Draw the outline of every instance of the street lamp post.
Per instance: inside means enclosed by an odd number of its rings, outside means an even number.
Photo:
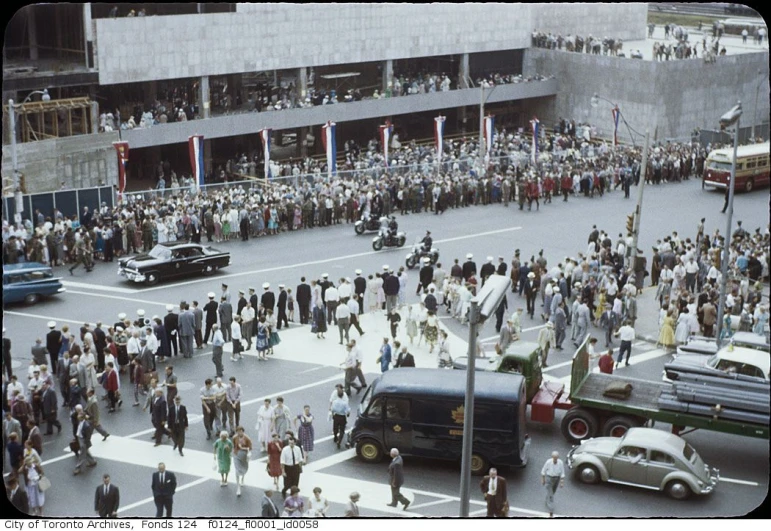
[[[725,304],[727,284],[729,253],[731,238],[731,232],[735,186],[736,163],[737,157],[739,129],[742,112],[741,102],[740,102],[720,118],[720,124],[721,130],[734,125],[734,138],[733,155],[730,179],[727,185],[729,188],[729,193],[727,213],[726,230],[723,241],[721,261],[721,278],[720,293],[717,317],[717,332],[716,343],[718,348],[720,348],[722,340],[723,319],[725,311]]]

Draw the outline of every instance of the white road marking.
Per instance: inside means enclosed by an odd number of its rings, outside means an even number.
[[[127,511],[154,501],[154,497],[149,497],[134,503],[119,508],[117,512],[120,513]],[[175,493],[188,489],[206,482],[214,479],[212,478],[206,478],[204,477],[183,485],[176,487]]]
[[[451,498],[444,498],[446,499],[441,499],[437,500],[416,505],[409,505],[412,510],[436,505],[443,504],[453,501]]]
[[[82,325],[85,321],[76,321],[69,319],[47,316],[36,315],[23,312],[9,311],[5,311],[4,314],[17,316],[22,317],[33,318],[50,321],[52,320],[58,322],[68,323]],[[89,324],[95,325],[95,323],[91,323]]]
[[[150,301],[143,299],[139,299],[116,296],[106,295],[98,293],[92,293],[72,290],[68,290],[68,293],[70,293],[95,297],[114,299],[116,300],[136,302],[147,305],[167,306],[168,303],[164,303],[160,302]]]
[[[132,294],[136,294],[137,290],[125,288],[110,286],[105,286],[86,283],[77,282],[62,280],[62,285],[70,290],[69,288],[94,289],[104,291],[109,291],[117,293]]]
[[[213,278],[204,278],[171,284],[142,289],[141,292],[150,292],[162,289],[168,289],[205,282],[217,282],[225,279],[265,273],[301,267],[323,264],[360,257],[393,252],[395,249],[386,249],[379,251],[370,251],[335,257],[324,259],[279,266],[231,274],[219,275]],[[521,226],[507,228],[440,240],[435,240],[435,244],[471,239],[513,231],[522,230]]]
[[[559,363],[554,365],[550,365],[543,369],[543,372],[547,372],[559,368],[572,365],[572,359],[567,361]],[[640,361],[646,361],[650,359],[653,359],[662,355],[661,353],[646,359],[640,359],[644,355],[630,356],[630,362],[635,360]],[[648,344],[648,343],[643,341],[633,344],[633,347]],[[550,353],[552,352],[550,349]]]
[[[759,483],[755,482],[734,479],[730,478],[726,478],[721,476],[719,480],[719,482],[724,482],[738,484],[742,485],[755,486],[755,487],[759,486]]]
[[[326,367],[324,366],[319,366],[317,367],[311,368],[297,373],[298,375],[307,373],[312,372],[323,369]]]

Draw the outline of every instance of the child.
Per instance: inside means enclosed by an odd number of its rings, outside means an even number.
[[[294,322],[294,298],[292,294],[292,288],[287,288],[288,296],[287,303],[288,315],[288,319],[290,322]]]
[[[393,339],[396,340],[398,328],[398,323],[402,320],[398,312],[394,308],[389,315],[388,319],[390,323],[391,334]]]

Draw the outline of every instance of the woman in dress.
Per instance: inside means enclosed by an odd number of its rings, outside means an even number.
[[[377,308],[385,310],[385,296],[383,286],[384,280],[380,274],[376,274],[377,294]]]
[[[309,509],[305,516],[308,517],[325,517],[330,504],[325,497],[321,496],[322,490],[318,487],[313,488],[313,496],[309,500]]]
[[[158,243],[164,243],[169,241],[167,227],[163,219],[156,220],[155,225],[157,232]]]
[[[217,466],[218,471],[221,476],[221,487],[227,486],[231,463],[231,456],[233,452],[233,443],[228,437],[228,432],[224,430],[220,432],[219,439],[214,444],[214,456]]]
[[[273,479],[275,488],[279,489],[279,480],[282,476],[282,473],[280,461],[280,456],[282,449],[282,444],[278,433],[272,433],[272,439],[267,446],[268,459],[267,470],[269,476]]]
[[[94,251],[96,259],[102,259],[104,250],[104,241],[102,224],[101,223],[96,227],[94,228],[95,238],[95,244]]]
[[[406,333],[410,340],[410,344],[413,344],[414,339],[417,335],[417,322],[413,313],[413,309],[411,305],[408,308],[408,314],[406,318]]]
[[[302,225],[302,211],[299,205],[296,204],[294,210],[294,222],[293,222],[295,230],[299,229]]]
[[[262,315],[257,323],[256,348],[258,355],[258,359],[263,360],[267,360],[266,354],[269,347],[269,327],[264,315]]]
[[[257,433],[257,439],[260,444],[262,452],[266,452],[268,443],[271,441],[271,434],[274,432],[273,427],[273,410],[270,399],[265,399],[264,404],[258,410],[257,415],[258,419],[256,427]]]
[[[675,332],[675,340],[678,345],[686,343],[689,335],[690,335],[690,321],[689,310],[685,307],[678,317]]]
[[[276,406],[273,410],[273,425],[275,432],[281,436],[287,432],[290,428],[291,418],[291,413],[289,408],[285,406],[283,397],[278,397]]]
[[[316,338],[325,339],[324,335],[327,330],[326,317],[323,302],[319,299],[313,309],[312,320],[313,318],[312,331],[316,333]]]
[[[268,355],[273,355],[273,347],[280,343],[280,337],[277,331],[277,324],[276,319],[271,309],[266,309],[266,320],[268,327]]]
[[[657,346],[661,345],[665,348],[671,350],[675,347],[674,321],[671,310],[667,312],[662,323],[660,334],[658,339]]]
[[[236,429],[236,434],[233,438],[233,461],[235,469],[237,488],[236,495],[241,497],[241,487],[243,486],[245,474],[247,473],[249,466],[249,461],[253,447],[251,439],[246,435],[243,426],[238,426]]]
[[[232,204],[229,211],[229,215],[230,239],[237,238],[239,233],[239,212],[234,204]]]
[[[227,210],[221,217],[222,233],[222,241],[228,241],[230,238],[231,229],[230,220],[230,216]]]
[[[429,353],[432,353],[434,346],[437,341],[438,337],[438,319],[434,312],[430,311],[429,310],[428,314],[424,333],[426,340],[430,347]]]
[[[222,226],[221,217],[218,209],[213,215],[214,233],[215,242],[219,244],[222,240]]]
[[[370,312],[375,312],[379,308],[378,297],[378,291],[382,285],[382,281],[378,274],[376,279],[371,275],[369,276],[367,286],[369,304],[368,307]]]
[[[69,328],[66,324],[61,328],[60,346],[58,354],[58,358],[61,359],[64,353],[70,350],[70,342],[71,336],[69,333]]]
[[[299,442],[301,448],[306,457],[306,463],[314,447],[315,431],[313,425],[314,416],[311,413],[309,405],[305,405],[303,409],[303,413],[299,414],[294,421],[296,431],[297,430]]]
[[[278,234],[278,214],[274,204],[272,205],[269,211],[270,214],[268,223],[268,227],[271,234]]]
[[[298,487],[294,486],[290,490],[290,496],[286,498],[284,505],[284,514],[281,516],[288,517],[299,517],[303,516],[304,510],[304,502],[302,498],[299,494],[300,490]]]
[[[43,508],[45,501],[45,493],[39,489],[39,483],[40,479],[43,475],[43,470],[39,463],[30,458],[25,458],[21,473],[24,475],[30,513],[29,514],[38,516],[42,515]]]

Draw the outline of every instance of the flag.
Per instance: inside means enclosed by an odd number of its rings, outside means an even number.
[[[492,149],[494,133],[495,133],[494,126],[494,115],[489,115],[484,118],[484,128],[483,133],[485,141],[485,152],[487,157],[489,157],[491,153]]]
[[[536,165],[538,158],[538,138],[540,131],[540,123],[536,116],[531,120],[532,132],[532,138],[531,159],[532,163]]]
[[[204,159],[204,148],[203,143],[204,139],[203,135],[193,135],[189,137],[189,151],[192,175],[195,182],[199,188],[204,185],[204,169],[203,165]]]
[[[614,124],[614,128],[613,145],[617,146],[618,142],[617,137],[617,133],[620,115],[620,111],[617,106],[612,109],[612,115]]]
[[[440,116],[434,118],[435,122],[434,127],[434,132],[436,148],[436,155],[437,163],[441,162],[443,151],[443,142],[445,123],[446,118],[440,115]]]
[[[322,126],[322,139],[326,154],[328,170],[328,178],[330,178],[334,175],[336,175],[336,136],[335,134],[336,130],[336,123],[328,121],[325,125]]]
[[[119,197],[121,200],[125,189],[126,181],[126,164],[128,161],[129,149],[129,145],[127,141],[117,141],[112,143],[117,152],[119,177],[118,184],[118,191]]]
[[[272,177],[270,169],[270,159],[271,139],[271,135],[272,129],[264,128],[259,131],[259,133],[264,149],[264,171],[266,179],[271,179]]]
[[[389,165],[389,161],[388,156],[391,139],[393,131],[393,126],[390,121],[386,120],[386,124],[379,126],[380,135],[380,139],[383,146],[385,164],[387,169]]]

